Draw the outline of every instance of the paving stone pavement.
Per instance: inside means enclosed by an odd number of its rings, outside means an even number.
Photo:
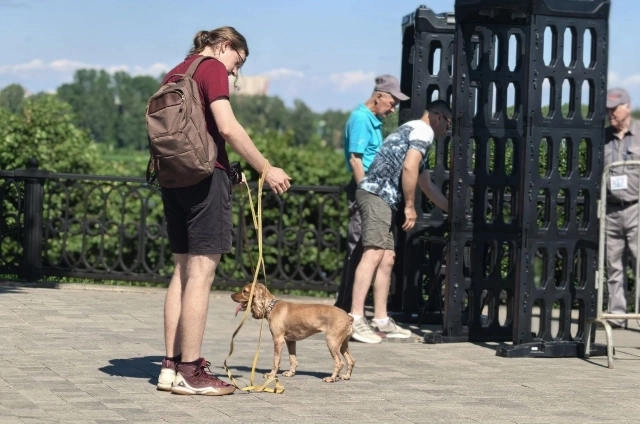
[[[305,423],[332,422],[363,423],[635,423],[640,416],[640,404],[637,400],[640,377],[640,330],[634,321],[630,330],[615,330],[616,358],[614,371],[606,368],[606,357],[555,359],[508,359],[495,356],[495,345],[466,343],[431,345],[421,343],[422,330],[413,327],[416,337],[408,342],[384,342],[376,346],[351,342],[350,347],[357,363],[351,380],[328,384],[320,380],[331,372],[333,364],[321,334],[298,343],[299,370],[295,378],[280,378],[286,390],[283,394],[237,392],[225,397],[181,396],[157,391],[155,387],[164,351],[162,321],[164,289],[127,289],[98,286],[64,285],[62,290],[0,284],[0,423],[100,423],[123,422],[148,423],[191,423],[229,421],[244,423],[288,422]],[[235,305],[227,292],[212,292],[203,352],[215,373],[224,374],[222,364],[229,350],[231,336],[242,318],[234,316]],[[252,319],[247,321],[234,341],[234,353],[227,363],[242,385],[247,385],[261,323]],[[271,366],[272,344],[267,327],[258,362],[259,382]],[[299,297],[295,301],[326,302],[331,301]],[[283,355],[284,371],[288,367],[287,357]],[[599,331],[597,341],[603,341],[603,333]]]

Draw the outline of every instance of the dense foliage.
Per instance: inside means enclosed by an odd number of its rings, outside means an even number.
[[[40,168],[54,172],[130,176],[143,177],[148,159],[144,115],[146,100],[157,88],[160,80],[150,77],[133,77],[123,72],[111,75],[103,71],[84,70],[77,72],[73,82],[60,87],[57,95],[40,93],[25,98],[23,87],[14,84],[0,90],[0,169],[24,168],[29,158],[38,157]],[[162,268],[162,274],[169,274],[171,259],[164,239],[156,237],[162,230],[163,217],[159,195],[152,189],[129,183],[108,184],[92,182],[49,181],[46,189],[45,216],[48,221],[46,253],[48,262],[54,264],[74,263],[81,260],[107,268],[122,265],[133,268],[141,266],[141,257],[155,269]],[[349,179],[342,152],[342,133],[349,112],[335,111],[315,113],[299,100],[289,109],[280,98],[265,96],[237,96],[230,98],[239,121],[246,127],[257,146],[273,164],[282,167],[292,178],[292,184],[310,186],[342,186]],[[310,276],[320,263],[322,272],[336,281],[342,264],[342,249],[323,248],[323,244],[333,246],[336,238],[346,236],[347,213],[343,197],[319,196],[310,191],[305,195],[265,196],[264,225],[283,230],[284,240],[276,240],[273,233],[266,236],[265,258],[270,271],[280,267],[289,274],[298,269]],[[564,140],[560,141],[559,173],[565,175],[569,164],[572,143],[579,143],[579,172],[584,174],[588,145],[584,140]],[[236,263],[239,257],[247,268],[251,264],[245,253],[236,252],[224,258],[220,269],[225,275],[242,278]],[[495,164],[495,142],[490,141],[488,148],[489,171],[503,166],[509,174],[514,166],[514,147],[507,142],[505,164]],[[234,218],[237,229],[241,218],[250,223],[248,206],[240,202],[234,202]],[[540,148],[540,175],[549,173],[549,145],[543,143]],[[385,120],[383,130],[386,135],[397,126],[397,114]],[[2,256],[19,245],[18,239],[2,243]],[[141,215],[145,217],[146,235],[139,237]],[[541,223],[547,213],[542,202],[537,206]],[[4,204],[5,212],[15,213],[15,203]],[[246,169],[250,182],[258,179],[255,171]],[[559,225],[563,225],[565,207],[560,204]],[[511,216],[511,210],[504,210],[505,218]],[[489,210],[486,219],[491,219],[494,212]],[[231,153],[231,160],[238,160],[237,154]],[[634,111],[634,116],[640,119],[640,111]],[[578,205],[579,219],[584,212]],[[241,191],[236,191],[236,197],[244,196]]]

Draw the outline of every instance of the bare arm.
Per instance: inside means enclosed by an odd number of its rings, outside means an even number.
[[[210,107],[219,131],[226,141],[238,155],[244,159],[247,163],[259,173],[263,171],[266,163],[266,159],[258,150],[243,127],[238,122],[232,110],[229,100],[225,98],[221,98],[212,102]]]
[[[433,183],[431,180],[429,170],[425,170],[420,174],[418,182],[421,189],[430,200],[439,208],[445,212],[448,212],[448,200],[442,193]]]
[[[216,124],[220,133],[235,152],[260,174],[266,169],[265,181],[277,192],[281,193],[285,191],[290,187],[289,178],[283,170],[279,168],[269,166],[268,162],[258,150],[253,142],[245,130],[238,122],[232,110],[229,100],[225,98],[221,98],[212,102],[210,106]]]
[[[351,166],[356,184],[359,184],[362,179],[364,178],[365,174],[364,167],[362,161],[362,154],[356,153],[351,153],[349,162]]]
[[[405,215],[405,221],[402,227],[404,231],[410,230],[415,224],[417,216],[415,209],[415,195],[418,178],[418,173],[420,162],[422,159],[422,154],[418,151],[414,149],[408,149],[403,165],[402,176],[402,184],[405,207],[404,213]]]
[[[418,179],[418,174],[420,162],[422,159],[422,155],[418,150],[412,149],[408,149],[406,157],[403,165],[402,176],[402,180],[403,194],[405,206],[409,206],[414,207],[415,199],[415,195]]]

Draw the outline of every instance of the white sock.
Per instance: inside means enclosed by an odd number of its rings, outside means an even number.
[[[349,313],[350,316],[353,317],[354,321],[357,320],[361,319],[364,317],[362,316],[356,315]]]
[[[380,326],[387,325],[389,322],[389,317],[385,317],[387,318],[380,319],[376,319],[374,318],[373,320],[376,324]]]

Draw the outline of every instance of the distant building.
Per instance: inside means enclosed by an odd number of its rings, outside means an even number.
[[[268,95],[269,83],[269,78],[265,76],[247,76],[241,75],[237,80],[231,75],[229,79],[230,83],[230,93],[233,95]],[[238,89],[234,88],[235,85]]]

